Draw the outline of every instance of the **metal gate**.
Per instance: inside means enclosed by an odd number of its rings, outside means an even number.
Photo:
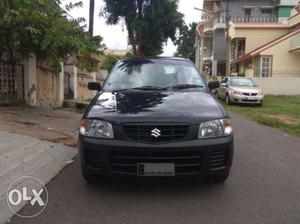
[[[13,104],[20,102],[25,99],[24,98],[24,70],[23,65],[18,64],[14,65],[4,62],[0,62],[0,105]]]

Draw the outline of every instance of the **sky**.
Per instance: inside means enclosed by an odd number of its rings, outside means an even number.
[[[95,7],[94,30],[94,35],[99,35],[103,37],[103,41],[106,45],[108,49],[116,49],[123,50],[128,48],[127,33],[125,25],[122,28],[122,24],[112,26],[105,23],[105,18],[99,16],[99,11],[103,8],[104,4],[103,0],[95,0]],[[193,8],[195,7],[202,8],[203,0],[179,0],[179,11],[184,14],[185,23],[198,22],[201,20],[201,12]],[[88,23],[89,7],[89,0],[82,0],[83,4],[83,8],[75,8],[70,12],[71,16],[75,18],[80,17],[85,17]],[[164,51],[163,56],[173,56],[176,50],[176,45],[175,47],[170,39],[164,47]],[[63,5],[68,3],[69,1],[63,1]],[[79,0],[70,0],[72,2],[76,2]]]

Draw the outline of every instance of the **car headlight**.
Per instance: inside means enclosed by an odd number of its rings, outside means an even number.
[[[232,128],[231,123],[229,119],[220,119],[218,120],[207,121],[202,123],[201,123],[199,127],[198,138],[214,138],[227,136],[231,134],[232,134]]]
[[[109,122],[101,120],[96,120],[84,119],[81,121],[80,130],[80,134],[81,134],[88,137],[101,138],[105,138],[110,139],[114,138],[114,135],[112,126]]]
[[[258,93],[258,95],[263,95],[263,94],[262,90],[259,90]]]
[[[233,94],[237,95],[241,95],[243,94],[239,91],[232,91]]]

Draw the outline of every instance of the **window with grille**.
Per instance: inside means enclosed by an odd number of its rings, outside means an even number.
[[[272,61],[272,57],[267,56],[263,56],[263,57],[258,58],[256,62],[255,71],[255,76],[260,77],[271,77]]]

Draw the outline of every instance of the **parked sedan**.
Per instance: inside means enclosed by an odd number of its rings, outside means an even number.
[[[262,105],[263,103],[264,95],[262,91],[259,87],[257,87],[255,83],[252,79],[244,77],[226,77],[221,83],[220,87],[216,92],[217,97],[225,100],[226,104],[238,103],[243,104],[251,104]]]

